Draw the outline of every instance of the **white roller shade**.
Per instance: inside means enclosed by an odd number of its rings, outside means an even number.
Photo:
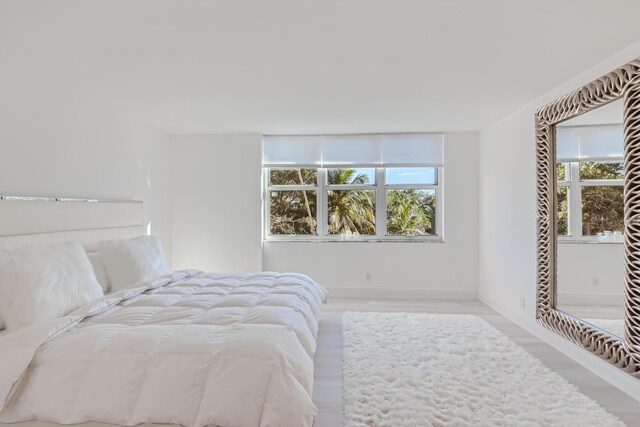
[[[578,128],[576,127],[556,127],[556,158],[557,162],[579,161],[579,156]]]
[[[622,159],[624,150],[624,144],[623,127],[620,123],[619,125],[593,126],[582,127],[578,129],[578,134],[580,149],[580,159],[604,160],[611,159]]]
[[[263,165],[269,167],[284,167],[288,166],[311,167],[403,167],[440,166],[444,165],[443,143],[444,138],[442,133],[408,133],[404,134],[372,134],[293,136],[263,136]]]
[[[322,155],[324,167],[346,167],[350,166],[369,167],[374,167],[381,166],[382,162],[381,139],[381,135],[371,134],[365,135],[324,135],[323,140]]]
[[[286,167],[290,166],[309,167],[321,167],[322,161],[322,137],[318,135],[313,135],[309,136],[263,136],[263,165],[269,167]]]
[[[602,125],[571,127],[556,127],[556,157],[558,162],[585,161],[596,161],[619,160],[623,158],[624,146],[623,127],[622,124]]]
[[[428,134],[422,133],[420,134],[390,134],[382,135],[382,164],[387,167],[396,166],[406,167],[415,166],[444,166],[443,141],[444,137],[442,133],[432,133]]]

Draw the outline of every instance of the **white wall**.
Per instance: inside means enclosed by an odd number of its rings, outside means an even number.
[[[238,134],[234,135],[192,135],[171,137],[171,151],[173,184],[172,189],[173,208],[172,213],[172,248],[173,268],[198,268],[209,272],[261,271],[261,136],[256,134]]]
[[[160,237],[169,256],[171,234],[169,186],[170,178],[167,174],[168,156],[168,136],[148,126],[137,124],[117,113],[116,109],[97,105],[88,97],[79,98],[74,94],[34,88],[23,92],[18,81],[6,87],[0,100],[0,194],[5,195],[143,200],[145,225],[151,221],[152,232]]]
[[[508,317],[549,340],[568,354],[586,364],[621,387],[631,387],[626,390],[640,397],[640,387],[627,382],[627,378],[607,364],[562,340],[558,340],[535,324],[536,256],[536,206],[534,113],[536,109],[631,60],[640,56],[640,42],[628,48],[481,131],[479,160],[480,166],[480,225],[479,232],[480,240],[479,295],[481,300]],[[526,300],[525,309],[520,309],[520,301],[523,296]]]
[[[591,244],[567,243],[559,243],[557,255],[557,300],[560,305],[620,306],[620,316],[623,312],[622,308],[624,301],[624,245],[617,243]]]
[[[444,243],[350,242],[332,242],[328,243],[310,242],[264,242],[263,265],[264,270],[287,271],[298,271],[308,274],[328,288],[332,297],[353,297],[364,298],[373,297],[396,298],[431,297],[461,297],[474,298],[477,294],[478,260],[478,190],[477,186],[478,172],[478,133],[445,133],[444,201]],[[367,280],[367,273],[371,273],[371,281]]]

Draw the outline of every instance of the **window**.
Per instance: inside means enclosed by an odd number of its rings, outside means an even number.
[[[326,194],[327,210],[327,234],[332,235],[347,235],[351,234],[367,236],[376,236],[376,170],[372,168],[363,169],[351,168],[325,169],[327,186],[323,193]]]
[[[335,168],[331,169],[317,168],[266,168],[265,173],[269,179],[267,188],[268,200],[268,230],[267,237],[292,236],[335,238],[339,240],[358,240],[368,237],[438,237],[438,227],[438,168]]]
[[[557,230],[560,240],[598,240],[621,241],[624,224],[624,210],[623,189],[624,167],[622,160],[622,126],[606,125],[602,126],[570,127],[557,129],[558,146],[557,150],[558,162],[556,167],[557,187]]]
[[[557,168],[557,207],[558,235],[579,239],[589,239],[606,237],[620,236],[624,227],[624,211],[623,186],[624,168],[620,161],[614,162],[578,162],[558,163]]]
[[[333,241],[356,240],[442,240],[442,134],[401,134],[397,135],[348,135],[293,137],[265,137],[263,157],[265,190],[265,238],[269,240],[326,240]],[[291,151],[293,140],[298,144]]]
[[[317,235],[317,169],[311,168],[294,168],[286,169],[270,169],[268,173],[269,205],[272,212],[269,223],[269,235]]]
[[[557,228],[559,240],[592,241],[622,241],[622,233],[624,226],[624,199],[623,182],[624,176],[623,151],[623,131],[621,123],[601,125],[562,126],[556,127],[556,176]]]

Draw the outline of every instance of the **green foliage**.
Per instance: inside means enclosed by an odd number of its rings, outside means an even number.
[[[624,213],[623,188],[619,186],[582,187],[583,213],[583,218],[582,231],[583,235],[593,235],[606,230],[612,231],[624,229]]]
[[[328,234],[337,234],[350,232],[368,235],[375,235],[375,198],[374,191],[368,190],[328,190]],[[356,174],[355,169],[330,169],[327,173],[327,180],[330,185],[360,185],[369,183],[367,174]]]
[[[392,235],[420,235],[435,234],[435,195],[430,190],[392,190],[387,192],[387,234]]]
[[[290,169],[270,169],[270,185],[299,185],[303,184],[308,185],[315,185],[317,182],[317,174],[316,169],[310,168],[294,168]]]
[[[329,169],[327,172],[327,180],[329,185],[358,185],[369,184],[369,180],[367,175],[363,173],[361,174],[355,175],[356,171],[355,169]]]
[[[558,187],[557,190],[558,218],[557,216],[557,231],[558,235],[568,235],[568,200],[567,196],[568,194],[567,187]]]
[[[566,164],[564,163],[558,163],[557,165],[556,174],[557,180],[562,181],[566,180],[567,179],[566,174]]]
[[[316,220],[316,191],[272,191],[270,197],[271,208],[270,217],[270,233],[273,235],[289,235],[293,234],[310,235],[316,234],[317,227]],[[308,211],[306,206],[305,195],[309,206]]]
[[[270,230],[271,234],[295,234],[312,235],[316,234],[317,226],[316,214],[317,208],[317,199],[315,191],[271,191],[271,197]],[[308,168],[296,168],[294,169],[271,169],[269,178],[271,185],[314,185],[318,182],[316,169]]]
[[[579,166],[580,180],[587,180],[610,179],[622,179],[624,175],[624,165],[621,163],[608,163],[586,162],[581,162]]]

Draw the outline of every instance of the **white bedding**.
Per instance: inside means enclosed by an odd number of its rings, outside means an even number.
[[[269,273],[224,275],[187,271],[173,273],[170,277],[146,283],[140,287],[119,291],[84,306],[64,318],[43,322],[0,337],[0,422],[17,422],[37,419],[65,424],[94,421],[125,425],[144,423],[172,423],[199,427],[207,425],[222,426],[300,427],[311,426],[317,411],[311,400],[313,364],[321,303],[326,299],[326,290],[305,275]]]

